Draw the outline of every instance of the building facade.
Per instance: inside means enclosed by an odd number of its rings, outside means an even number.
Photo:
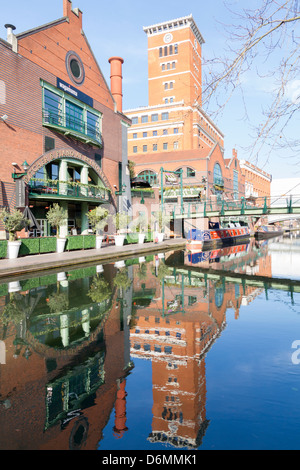
[[[123,111],[132,119],[132,126],[128,133],[128,159],[134,162],[135,175],[146,180],[153,187],[164,188],[164,200],[167,201],[169,197],[174,199],[174,194],[180,194],[175,185],[179,183],[179,176],[168,175],[167,171],[176,172],[182,171],[184,202],[191,202],[202,196],[206,198],[215,195],[225,200],[239,200],[245,196],[245,173],[242,169],[235,149],[233,149],[231,157],[225,157],[224,144],[224,135],[202,108],[202,48],[204,40],[192,16],[192,15],[143,28],[148,37],[148,106]],[[174,186],[171,192],[169,186]]]
[[[112,74],[111,89],[106,82],[82,28],[82,12],[77,8],[73,10],[71,0],[63,0],[63,17],[23,33],[15,34],[13,25],[7,24],[7,40],[0,40],[0,117],[1,163],[1,205],[10,209],[29,207],[40,223],[42,231],[33,235],[51,235],[46,218],[46,213],[51,203],[56,202],[68,210],[68,217],[64,229],[65,234],[76,226],[81,233],[88,229],[87,211],[101,204],[108,204],[115,211],[127,196],[130,200],[127,153],[127,131],[130,121],[122,112],[122,88],[120,67],[124,59],[117,57],[110,58]],[[119,191],[123,184],[127,186],[120,201]]]

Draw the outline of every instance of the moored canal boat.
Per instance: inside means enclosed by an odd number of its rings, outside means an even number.
[[[198,251],[207,248],[211,247],[233,245],[237,243],[241,243],[241,240],[250,238],[250,230],[248,226],[241,226],[230,224],[232,226],[224,228],[220,228],[218,222],[214,228],[206,229],[208,230],[194,229],[190,230],[188,234],[187,240],[186,249],[190,251]]]
[[[282,235],[284,231],[281,227],[277,227],[273,225],[265,225],[257,228],[257,229],[254,233],[254,237],[257,239],[265,239],[274,237]]]

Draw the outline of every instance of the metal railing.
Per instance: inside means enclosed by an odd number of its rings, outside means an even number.
[[[99,143],[102,144],[102,135],[99,129],[94,125],[89,124],[86,120],[80,118],[69,114],[60,112],[60,110],[51,110],[43,108],[42,112],[43,122],[44,125],[59,128],[66,133],[67,132],[85,137],[85,141],[90,139]]]
[[[29,182],[29,195],[47,195],[83,199],[88,198],[103,201],[110,202],[110,191],[107,189],[99,186],[87,184],[87,185],[80,183],[70,183],[62,181],[56,180],[49,180],[31,179]]]

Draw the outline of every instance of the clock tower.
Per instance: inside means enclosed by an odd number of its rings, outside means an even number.
[[[148,84],[149,106],[166,104],[183,101],[185,105],[202,104],[201,62],[201,47],[204,40],[191,15],[185,17],[170,21],[146,27],[143,28],[148,37]]]

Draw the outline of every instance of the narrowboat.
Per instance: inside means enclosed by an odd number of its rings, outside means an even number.
[[[257,228],[257,229],[254,233],[254,237],[257,239],[265,239],[275,237],[282,235],[284,231],[281,227],[277,227],[273,225],[265,225]]]
[[[210,228],[206,230],[196,229],[191,229],[188,233],[187,240],[186,249],[190,251],[197,251],[212,247],[218,246],[222,246],[233,245],[237,243],[241,243],[241,239],[242,240],[250,238],[250,230],[248,226],[242,226],[236,222],[236,224],[230,223],[228,227],[219,228],[219,223],[210,224]]]

